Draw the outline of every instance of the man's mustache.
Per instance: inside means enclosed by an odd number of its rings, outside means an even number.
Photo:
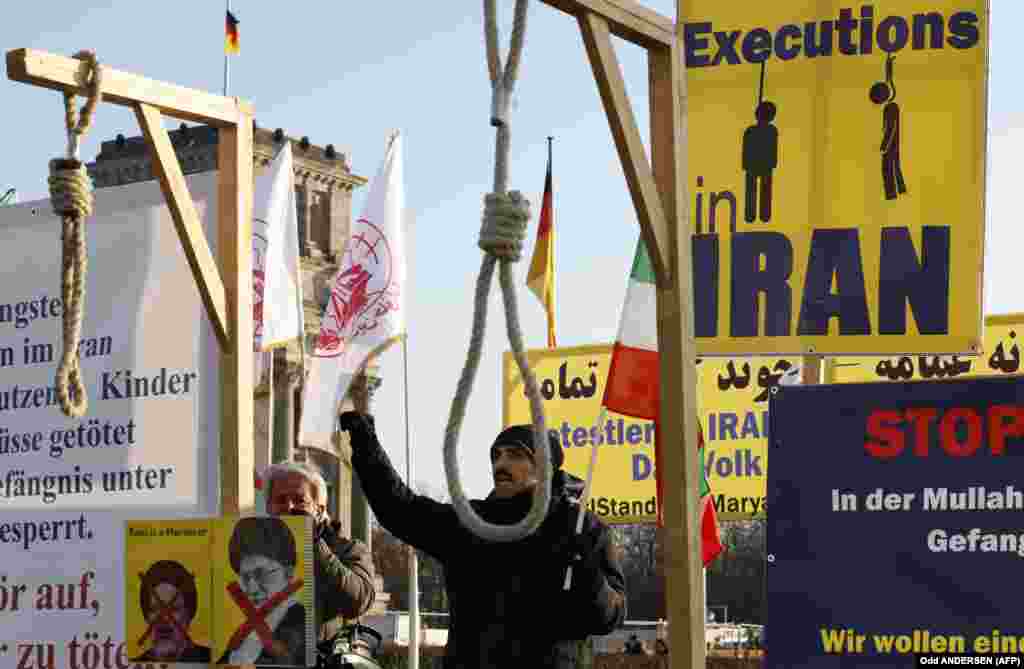
[[[513,479],[511,473],[506,470],[502,469],[495,470],[494,478],[496,481],[500,478],[505,478],[510,480]]]

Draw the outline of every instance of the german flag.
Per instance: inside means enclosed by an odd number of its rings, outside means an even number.
[[[549,151],[545,185],[540,218],[534,250],[527,276],[527,286],[543,304],[547,318],[547,340],[549,348],[556,348],[555,305],[555,238],[553,206],[551,148],[551,138],[549,138]]]
[[[225,54],[240,54],[239,32],[238,29],[239,22],[229,9],[226,13]]]

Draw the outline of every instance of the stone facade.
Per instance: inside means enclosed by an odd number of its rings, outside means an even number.
[[[299,232],[299,247],[304,297],[305,349],[308,355],[319,332],[321,316],[350,231],[353,190],[366,184],[367,179],[352,173],[348,156],[331,146],[313,146],[306,137],[296,140],[279,129],[275,131],[254,127],[254,173],[258,175],[267,167],[284,141],[292,143]],[[288,459],[308,461],[318,466],[329,486],[329,507],[332,516],[340,520],[346,533],[369,542],[369,524],[365,501],[358,491],[353,505],[353,480],[347,435],[336,435],[331,452],[295,447],[302,396],[302,353],[297,342],[273,352],[273,408],[270,399],[269,373],[256,380],[254,440],[258,465]],[[86,166],[97,188],[117,186],[154,179],[153,159],[144,137],[119,135],[113,140],[103,142],[95,161]],[[179,128],[168,132],[185,175],[217,169],[217,129],[210,126],[181,124]],[[372,371],[371,391],[380,385],[380,379]]]

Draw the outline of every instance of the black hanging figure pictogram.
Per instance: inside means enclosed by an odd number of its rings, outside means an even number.
[[[900,160],[901,124],[899,105],[895,102],[896,90],[893,75],[893,56],[888,54],[885,65],[885,82],[877,82],[870,87],[869,96],[872,102],[878,105],[884,104],[883,113],[883,135],[880,147],[883,180],[885,199],[892,200],[907,192]]]
[[[761,221],[767,222],[771,219],[772,199],[772,184],[773,170],[778,166],[778,130],[772,123],[776,115],[776,107],[774,103],[763,100],[764,93],[765,63],[762,60],[758,98],[754,115],[757,123],[745,129],[742,146],[742,167],[746,175],[745,200],[745,221],[751,224],[759,213]]]

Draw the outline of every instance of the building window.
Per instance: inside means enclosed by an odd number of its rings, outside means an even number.
[[[301,187],[296,187],[297,226],[298,230],[298,242],[299,252],[302,257],[308,257],[309,253],[308,247],[305,242],[307,236],[306,231],[306,227],[307,223],[306,218],[306,196],[305,189]]]
[[[311,236],[323,251],[329,251],[329,233],[330,223],[327,217],[326,200],[325,193],[317,191],[312,192],[312,200],[310,210],[310,215],[311,221],[310,226]]]

